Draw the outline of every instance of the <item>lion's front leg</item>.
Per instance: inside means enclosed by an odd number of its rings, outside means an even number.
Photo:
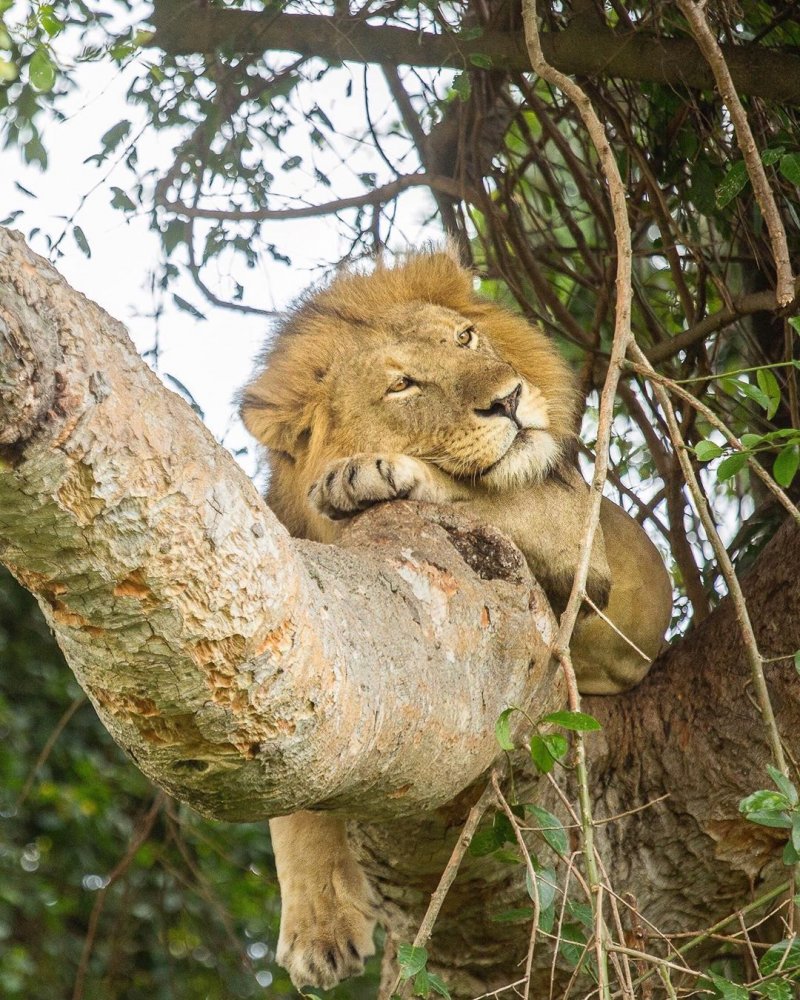
[[[271,820],[270,828],[282,899],[281,921],[277,955],[277,962],[288,970],[295,987],[312,986],[328,990],[342,979],[362,973],[364,959],[374,953],[373,934],[376,921],[376,896],[348,843],[344,821],[322,813],[301,812]]]
[[[435,501],[441,498],[427,465],[404,454],[358,454],[329,463],[312,485],[308,495],[311,506],[321,514],[333,520],[349,517],[377,503],[398,499],[410,499]]]

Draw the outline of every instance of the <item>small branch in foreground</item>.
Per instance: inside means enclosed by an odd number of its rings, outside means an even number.
[[[762,718],[765,725],[774,761],[779,770],[788,775],[786,762],[763,670],[763,659],[759,650],[743,593],[728,553],[718,533],[712,516],[688,456],[688,451],[667,391],[645,356],[636,344],[632,343],[629,349],[633,357],[646,376],[654,375],[652,382],[656,397],[666,417],[672,441],[697,512],[716,556],[736,611],[736,617],[740,627]]]
[[[704,3],[697,3],[692,0],[677,0],[678,5],[689,23],[694,37],[714,75],[718,91],[731,116],[738,144],[741,149],[754,192],[769,233],[776,267],[776,297],[779,306],[789,306],[794,296],[794,278],[792,272],[786,235],[745,111],[737,92],[724,56],[703,12]]]
[[[549,65],[544,58],[539,35],[535,0],[522,0],[525,35],[533,69],[542,79],[561,90],[575,106],[595,147],[607,185],[614,220],[617,264],[615,325],[608,370],[600,398],[595,465],[591,486],[590,502],[583,533],[581,552],[569,600],[561,619],[556,652],[567,676],[571,710],[578,710],[580,703],[569,651],[569,644],[584,596],[593,541],[598,528],[603,488],[607,477],[614,400],[626,351],[631,343],[632,259],[631,234],[627,211],[625,188],[603,126],[587,95],[575,82]],[[597,940],[598,984],[601,998],[609,998],[608,967],[606,945],[608,934],[604,921],[601,884],[595,857],[594,835],[585,746],[582,734],[577,732],[575,740],[575,758],[578,783],[585,864],[590,885]]]
[[[413,941],[413,947],[418,948],[424,947],[431,935],[437,918],[457,874],[465,854],[486,811],[495,797],[494,785],[498,772],[496,768],[482,794],[470,811],[464,826],[438,884],[431,897],[430,903]],[[388,993],[390,997],[397,993],[401,983],[401,976],[398,975]]]
[[[541,910],[537,879],[533,864],[517,818],[511,809],[500,788],[496,774],[493,774],[491,783],[496,801],[508,819],[512,827],[526,867],[533,892],[533,911],[531,936],[526,961],[523,1000],[529,1000],[532,968],[536,939],[536,933],[538,928]]]

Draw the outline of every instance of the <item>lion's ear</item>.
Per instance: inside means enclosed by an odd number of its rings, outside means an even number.
[[[283,453],[296,458],[306,445],[310,432],[307,407],[291,405],[291,401],[285,399],[280,401],[270,398],[262,377],[244,388],[239,398],[239,413],[244,424],[249,433],[270,450]]]

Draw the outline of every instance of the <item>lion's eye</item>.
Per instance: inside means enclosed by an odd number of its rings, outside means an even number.
[[[414,384],[412,379],[406,376],[397,376],[390,384],[387,389],[387,393],[399,393],[409,388]]]
[[[474,326],[470,326],[457,332],[455,336],[456,343],[460,346],[474,348],[477,344],[477,333]]]

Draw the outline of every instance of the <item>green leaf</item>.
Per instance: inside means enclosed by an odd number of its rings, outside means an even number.
[[[547,934],[551,933],[555,924],[555,906],[552,904],[548,907],[540,909],[539,921],[538,928]]]
[[[716,189],[716,202],[717,208],[723,208],[739,194],[749,182],[745,161],[741,160],[733,164],[728,170],[725,176]]]
[[[428,997],[430,990],[430,975],[424,967],[414,978],[413,991],[413,995],[425,998]]]
[[[703,462],[707,462],[722,455],[724,450],[721,446],[707,439],[698,442],[694,449],[695,454],[699,461]]]
[[[533,909],[529,907],[510,909],[490,917],[490,920],[497,923],[518,922],[531,919],[533,915]]]
[[[91,249],[82,228],[76,225],[74,226],[72,231],[74,240],[81,251],[87,258],[91,258]]]
[[[772,765],[767,765],[767,771],[778,789],[786,798],[790,805],[794,806],[798,804],[798,792],[792,781],[784,774]]]
[[[753,400],[767,412],[770,408],[772,404],[769,396],[758,386],[743,380],[736,380],[736,388],[739,393]]]
[[[510,849],[497,849],[494,853],[493,860],[499,863],[518,865],[522,863],[522,861],[518,853]]]
[[[794,664],[796,672],[800,675],[800,649],[794,655],[793,660],[794,658]]]
[[[172,297],[174,303],[179,309],[188,313],[197,319],[204,320],[206,319],[205,315],[190,303],[186,300],[174,293]]]
[[[791,809],[792,804],[787,796],[780,792],[776,792],[768,789],[763,789],[755,792],[741,800],[739,804],[739,811],[746,815],[755,811],[778,812],[787,811]]]
[[[453,90],[460,99],[465,102],[469,100],[471,93],[471,85],[469,77],[467,73],[459,73],[454,79],[452,85]]]
[[[800,464],[800,448],[794,444],[789,444],[784,447],[777,456],[773,465],[773,476],[778,484],[783,487],[789,487],[794,479]]]
[[[45,47],[38,47],[33,55],[28,66],[30,84],[37,90],[44,93],[52,90],[56,79],[56,69]]]
[[[600,724],[593,716],[577,711],[558,711],[544,716],[540,721],[543,723],[551,723],[572,731],[597,731],[602,728]]]
[[[775,147],[766,149],[761,152],[761,159],[764,164],[768,166],[772,165],[778,161],[786,151],[784,146]]]
[[[428,978],[429,986],[434,992],[448,1000],[450,1000],[450,994],[443,980],[438,976],[432,973],[428,973]]]
[[[548,752],[555,761],[560,760],[567,752],[569,748],[569,744],[567,740],[563,735],[556,733],[542,735],[542,739]]]
[[[64,25],[54,13],[53,6],[48,4],[40,6],[38,14],[40,23],[49,36],[53,37],[63,30]]]
[[[791,842],[796,851],[800,851],[800,813],[796,812],[792,814],[792,821]]]
[[[534,764],[541,773],[547,774],[553,769],[555,762],[546,745],[543,738],[535,733],[530,742],[530,753]]]
[[[569,845],[567,835],[559,819],[547,810],[541,807],[528,803],[525,807],[526,814],[532,815],[540,825],[538,831],[546,842],[558,855],[563,856],[567,854]]]
[[[475,857],[481,857],[489,855],[503,846],[503,841],[498,838],[498,834],[495,827],[491,827],[484,830],[478,831],[473,837],[469,846],[469,854]]]
[[[746,988],[710,971],[708,975],[722,999],[723,1000],[748,1000],[749,994]]]
[[[526,871],[526,888],[531,899],[535,900],[538,892],[540,909],[546,909],[552,905],[556,895],[557,887],[556,874],[553,868],[543,867],[534,863],[534,880],[532,880],[530,870]]]
[[[747,462],[748,454],[741,452],[736,452],[723,460],[717,469],[717,479],[721,482],[731,478],[744,467]]]
[[[592,929],[594,922],[594,915],[590,903],[584,903],[573,900],[568,900],[566,908],[567,912],[572,919],[587,928]]]
[[[792,821],[786,813],[781,813],[769,811],[753,811],[745,814],[745,818],[749,821],[758,825],[779,829],[790,829],[792,825]]]
[[[790,982],[782,979],[770,980],[751,987],[757,994],[766,998],[766,1000],[793,1000],[794,996],[794,990]]]
[[[772,975],[780,966],[783,977],[796,977],[800,971],[800,940],[794,939],[792,940],[784,940],[772,946],[762,957],[759,962],[759,970],[764,977]]]
[[[788,867],[791,867],[800,862],[800,854],[791,839],[784,845],[784,849],[782,855],[782,863]]]
[[[496,738],[501,748],[506,751],[512,751],[515,746],[510,734],[510,716],[516,710],[512,707],[504,710],[500,715],[495,726],[495,732]]]
[[[415,976],[425,968],[428,958],[428,954],[426,948],[415,947],[411,945],[400,945],[398,949],[398,963],[400,967],[400,973],[403,979],[408,979]]]
[[[782,157],[779,163],[779,170],[782,175],[793,184],[800,185],[800,153],[789,153]]]
[[[126,211],[135,211],[136,205],[124,191],[117,186],[112,186],[111,189],[113,196],[111,202],[112,207]]]
[[[469,55],[469,62],[478,68],[486,70],[491,70],[493,66],[493,62],[490,56],[480,53],[473,53]]]
[[[559,946],[560,952],[572,967],[576,967],[584,955],[586,950],[587,938],[580,926],[572,923],[563,923],[559,930],[561,940]]]
[[[107,130],[101,138],[101,142],[106,153],[112,152],[127,135],[132,127],[130,120],[122,120]]]
[[[761,368],[756,372],[758,385],[769,401],[769,405],[767,408],[767,418],[771,419],[776,413],[781,401],[781,393],[779,385],[772,371],[767,368]]]

